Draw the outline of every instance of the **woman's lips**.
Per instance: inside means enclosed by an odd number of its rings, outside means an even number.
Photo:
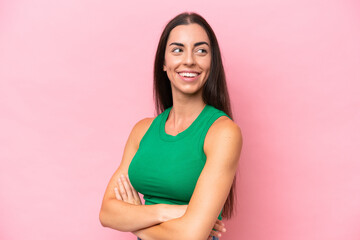
[[[183,80],[187,82],[191,82],[197,80],[199,78],[200,74],[201,73],[193,72],[178,72],[179,77]],[[190,74],[183,76],[179,73],[190,73]]]

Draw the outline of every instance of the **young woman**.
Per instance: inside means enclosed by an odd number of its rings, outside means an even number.
[[[103,226],[133,233],[143,240],[187,240],[218,239],[225,230],[222,217],[230,219],[235,201],[235,189],[236,173],[242,145],[242,137],[240,127],[231,119],[232,115],[220,51],[216,37],[206,20],[196,13],[182,13],[171,20],[164,29],[158,45],[154,67],[154,92],[157,116],[153,118],[144,118],[135,124],[127,141],[120,166],[113,175],[106,189],[100,213],[100,220]],[[141,204],[138,192],[144,195],[145,205]]]

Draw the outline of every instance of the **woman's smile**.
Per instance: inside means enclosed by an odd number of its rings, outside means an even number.
[[[172,30],[169,36],[165,52],[165,59],[163,69],[166,72],[172,88],[173,94],[176,95],[200,93],[210,73],[211,59],[211,51],[209,38],[205,30],[198,24],[190,24],[186,25],[179,25]]]
[[[201,73],[194,71],[180,71],[182,72],[178,72],[178,74],[182,80],[189,82],[191,82],[197,80]]]

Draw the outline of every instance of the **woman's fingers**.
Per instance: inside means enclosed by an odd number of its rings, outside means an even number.
[[[213,228],[214,229],[220,232],[225,232],[226,230],[223,224],[218,222],[216,222]]]
[[[218,219],[217,219],[213,228],[215,230],[212,230],[210,234],[210,238],[211,240],[212,236],[219,237],[221,237],[221,232],[226,232],[225,225],[223,222]]]
[[[124,176],[122,173],[120,177],[118,180],[118,187],[115,187],[114,192],[115,190],[115,193],[116,199],[121,200],[125,202],[137,205],[141,205],[141,201],[138,193],[133,187],[130,182],[129,175]]]
[[[115,195],[117,200],[122,200],[122,198],[120,194],[119,190],[116,186],[114,190],[115,191]]]
[[[216,222],[217,223],[223,226],[225,226],[225,225],[221,220],[217,219]]]
[[[128,202],[133,203],[134,203],[134,197],[131,189],[128,182],[126,177],[124,175],[120,175],[122,176],[120,177],[123,184],[125,188],[126,194],[127,192]]]
[[[122,173],[120,177],[118,180],[118,189],[116,186],[114,190],[115,192],[116,198],[119,200],[125,201],[125,202],[137,205],[141,205],[142,204],[139,196],[137,191],[133,188],[128,177],[128,175],[124,176]]]
[[[118,184],[120,192],[120,193],[122,200],[127,202],[128,200],[128,196],[126,192],[125,188],[121,179],[120,177],[118,180]]]
[[[222,235],[220,232],[212,230],[210,234],[210,236],[221,237]]]
[[[133,187],[129,179],[129,177],[127,174],[127,179],[131,189],[132,193],[134,197],[135,203],[136,205],[140,205],[142,204],[139,196],[138,193]]]

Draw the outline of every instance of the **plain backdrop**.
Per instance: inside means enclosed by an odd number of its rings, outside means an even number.
[[[244,142],[238,171],[236,216],[225,223],[228,230],[221,239],[226,240],[360,240],[360,163],[359,159],[360,137],[360,3],[354,0],[311,0],[300,1],[290,0],[198,1],[188,0],[178,1],[22,0],[1,0],[0,5],[0,240],[126,239],[137,239],[130,233],[124,233],[102,227],[98,218],[102,198],[109,179],[120,163],[126,140],[133,126],[141,119],[155,114],[152,92],[152,75],[155,52],[160,35],[167,22],[182,11],[194,11],[206,18],[215,31],[221,48],[235,120],[242,130]]]

